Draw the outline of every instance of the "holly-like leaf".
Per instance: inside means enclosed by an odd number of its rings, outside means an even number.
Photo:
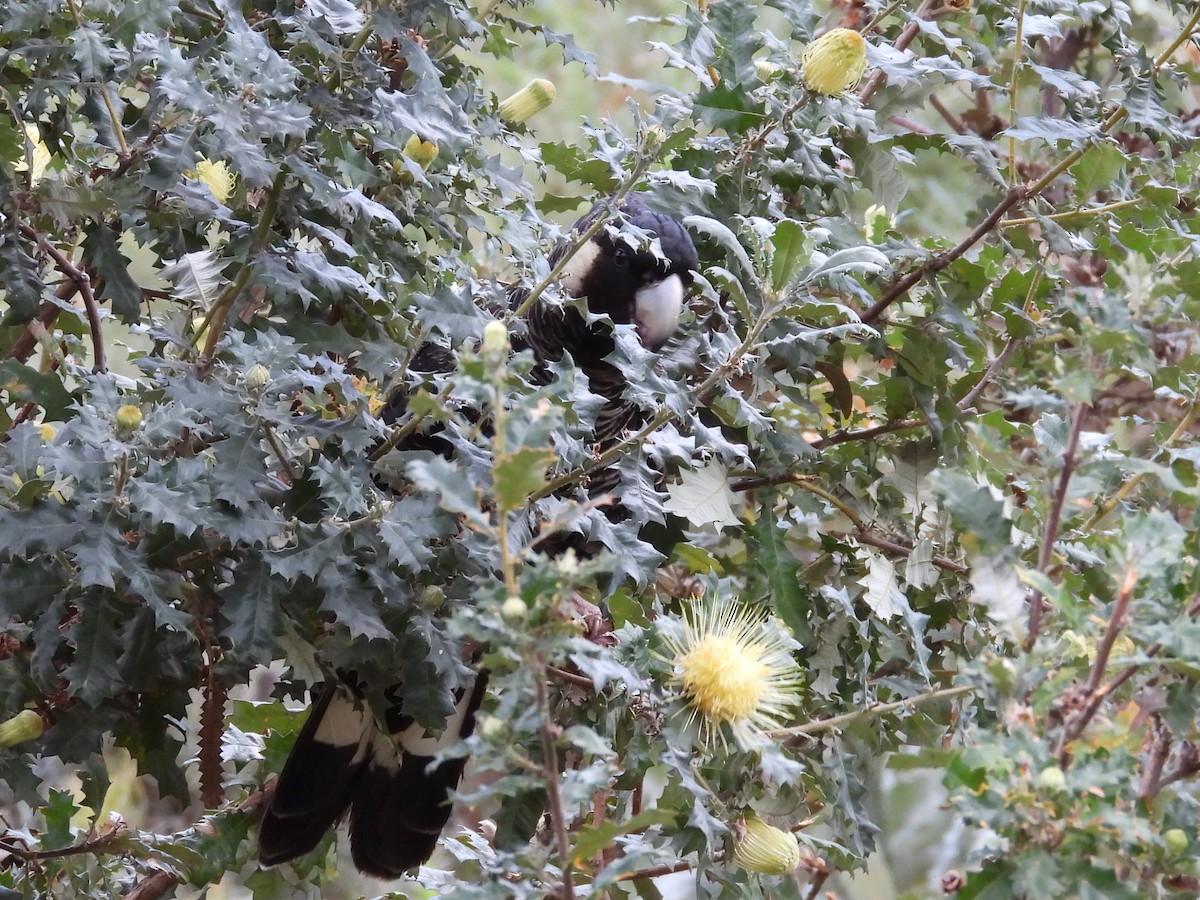
[[[718,461],[711,461],[701,468],[684,470],[678,483],[668,484],[666,488],[669,498],[664,505],[665,509],[688,520],[695,528],[711,524],[718,528],[738,524],[739,520],[733,509],[737,499],[729,487],[727,470]]]

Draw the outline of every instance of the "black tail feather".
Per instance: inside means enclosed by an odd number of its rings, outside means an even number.
[[[331,681],[321,692],[285,763],[263,817],[259,832],[260,861],[267,866],[293,859],[314,849],[326,831],[346,814],[366,760],[363,745],[368,736],[364,731],[374,726],[371,714],[343,685]]]
[[[395,878],[429,859],[451,814],[450,792],[458,786],[466,763],[466,757],[447,759],[432,767],[433,754],[474,732],[475,714],[486,692],[487,674],[480,673],[469,695],[462,696],[445,732],[438,738],[430,738],[416,725],[390,736],[379,729],[372,711],[343,684],[333,682],[321,693],[285,764],[263,818],[259,834],[260,863],[268,866],[286,862],[314,849],[328,829],[349,812],[352,858],[362,872],[380,878]]]

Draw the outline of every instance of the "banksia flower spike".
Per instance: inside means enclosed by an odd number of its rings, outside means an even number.
[[[135,430],[142,424],[143,416],[141,409],[137,405],[129,404],[125,404],[118,408],[115,414],[115,422],[119,431],[126,434]]]
[[[26,709],[0,723],[0,748],[11,747],[24,742],[37,739],[44,731],[44,722],[42,718],[35,710]]]
[[[846,28],[835,28],[809,43],[801,54],[801,80],[810,91],[830,96],[842,93],[856,86],[867,67],[866,42],[860,33]]]
[[[424,140],[414,133],[407,141],[402,151],[404,156],[412,160],[423,169],[428,169],[437,157],[439,150],[435,142]]]
[[[796,705],[803,677],[791,653],[793,641],[783,625],[729,601],[703,602],[686,616],[682,632],[665,634],[674,668],[672,681],[689,703],[693,720],[699,720],[703,739],[716,738],[724,747],[726,726],[740,748],[752,751],[767,742],[767,732],[782,726],[790,709]]]
[[[546,108],[553,103],[556,97],[556,89],[553,83],[545,79],[534,79],[523,88],[500,103],[498,109],[499,116],[512,124],[521,124],[538,112]]]
[[[800,857],[799,842],[793,833],[772,826],[752,814],[733,828],[736,838],[733,856],[735,863],[745,871],[778,876],[788,874],[798,866]]]

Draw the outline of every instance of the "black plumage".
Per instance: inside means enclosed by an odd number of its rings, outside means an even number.
[[[428,735],[393,701],[382,728],[353,678],[330,682],[321,690],[276,783],[259,830],[260,861],[266,865],[280,864],[314,849],[328,829],[348,813],[352,856],[359,870],[378,877],[393,878],[429,859],[451,813],[449,795],[461,778],[466,758],[449,759],[431,766],[437,753],[473,732],[475,714],[485,694],[487,675],[482,671],[455,697],[455,712],[440,735]],[[598,231],[565,266],[561,282],[566,293],[586,299],[589,313],[608,316],[617,325],[634,325],[644,346],[656,351],[673,335],[698,256],[690,238],[678,222],[633,197],[622,204],[619,221]],[[611,326],[602,321],[588,321],[575,307],[538,302],[527,312],[525,333],[515,344],[532,349],[539,363],[534,378],[549,379],[548,363],[560,361],[567,353],[587,376],[592,390],[607,400],[596,419],[594,441],[603,447],[640,422],[641,410],[621,397],[626,383],[621,371],[606,359],[616,348]],[[414,356],[409,369],[420,372],[449,372],[454,359],[446,347],[427,345]],[[424,449],[449,456],[451,444],[434,432],[411,436],[401,449]],[[398,391],[390,397],[381,417],[393,423],[405,414],[406,396]],[[603,202],[574,226],[579,235],[610,211]],[[529,297],[528,289],[514,289],[508,299],[515,310]],[[593,479],[592,490],[607,489],[612,478]],[[552,266],[563,258],[564,246],[550,256]],[[388,700],[394,700],[400,690],[392,688]]]

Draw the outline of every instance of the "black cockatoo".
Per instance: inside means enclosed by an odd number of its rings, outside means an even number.
[[[381,724],[361,694],[365,688],[346,679],[330,682],[318,696],[280,774],[259,830],[260,861],[267,866],[284,862],[314,849],[326,831],[348,813],[352,856],[358,869],[376,877],[394,878],[429,859],[451,812],[449,793],[460,781],[466,759],[453,758],[431,767],[433,756],[473,732],[475,715],[486,691],[486,673],[481,673],[455,697],[455,711],[439,735],[428,734],[394,703]],[[566,293],[585,299],[592,314],[606,314],[614,324],[633,324],[644,347],[657,351],[673,336],[699,256],[682,224],[632,196],[621,205],[619,219],[596,233],[569,261],[560,280]],[[611,327],[602,321],[587,322],[577,309],[538,301],[527,313],[524,341],[541,363],[561,360],[566,352],[589,378],[591,390],[607,399],[596,420],[594,442],[602,446],[638,424],[642,411],[621,398],[626,383],[620,370],[605,359],[616,349]],[[453,359],[445,348],[427,344],[409,366],[416,371],[450,371]],[[609,204],[603,201],[575,225],[574,234],[582,234],[600,217],[611,216]],[[397,392],[381,414],[386,421],[395,421],[406,410],[405,396]],[[436,436],[418,436],[420,448],[450,452]],[[529,296],[528,289],[516,288],[509,295],[510,308],[517,309]],[[563,257],[563,247],[550,256],[551,266]],[[593,484],[593,490],[607,490],[608,483]],[[533,377],[548,377],[541,365]]]

